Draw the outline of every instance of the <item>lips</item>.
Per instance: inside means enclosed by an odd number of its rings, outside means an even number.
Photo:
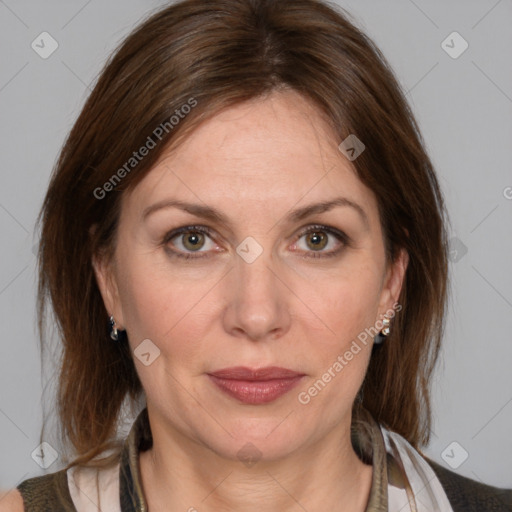
[[[276,367],[266,367],[257,369],[253,369],[239,366],[239,367],[226,368],[208,374],[224,379],[255,381],[263,381],[277,379],[287,379],[296,377],[304,374],[284,368]]]
[[[226,394],[246,404],[250,404],[255,405],[268,403],[273,401],[285,394],[297,385],[304,376],[304,374],[284,368],[276,367],[269,367],[254,369],[243,367],[232,367],[209,373],[208,376],[217,387]]]

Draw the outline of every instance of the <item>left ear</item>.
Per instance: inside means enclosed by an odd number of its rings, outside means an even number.
[[[384,280],[379,303],[379,312],[381,316],[388,310],[393,309],[393,305],[398,301],[404,280],[409,260],[408,252],[403,248],[402,248],[394,262],[388,264],[388,266]]]

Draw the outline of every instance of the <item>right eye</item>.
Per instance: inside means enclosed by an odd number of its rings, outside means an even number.
[[[210,229],[204,226],[185,226],[168,232],[164,238],[164,242],[174,256],[185,258],[186,259],[207,257],[204,255],[195,255],[192,253],[205,253],[212,249],[215,245],[210,237],[211,233]],[[208,239],[210,242],[208,245]]]

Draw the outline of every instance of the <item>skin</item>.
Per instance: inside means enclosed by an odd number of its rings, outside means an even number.
[[[373,326],[398,299],[408,259],[404,251],[393,265],[387,262],[375,195],[357,177],[351,163],[337,149],[339,142],[314,107],[294,91],[281,92],[228,109],[205,122],[176,149],[168,152],[134,189],[123,196],[117,244],[113,261],[94,259],[94,267],[107,311],[114,315],[118,327],[127,330],[132,351],[147,338],[161,353],[148,367],[135,357],[135,364],[145,392],[154,445],[140,456],[140,467],[144,491],[150,510],[247,511],[365,511],[371,485],[372,467],[361,463],[350,442],[351,408],[365,375],[371,353],[371,341],[305,406],[297,397],[319,379],[365,328]],[[248,406],[225,394],[213,385],[206,373],[236,365],[258,368],[273,365],[305,373],[300,385],[272,403]],[[142,220],[146,208],[172,198],[218,209],[227,217],[229,224],[203,218],[174,207],[162,208]],[[360,205],[367,217],[367,224],[355,208],[339,206],[294,222],[286,219],[292,210],[342,196]],[[195,252],[188,235],[164,239],[169,231],[194,224],[212,228],[212,234],[200,238]],[[312,243],[312,235],[301,235],[302,231],[317,223],[343,231],[349,238],[348,244],[321,230],[326,245]],[[253,237],[264,251],[249,264],[235,250],[247,236]],[[258,463],[249,468],[237,458],[238,451],[249,442],[260,452]],[[207,256],[191,260],[172,255],[172,248],[178,253]],[[316,257],[340,249],[334,257]]]
[[[24,512],[24,505],[23,500],[21,495],[17,489],[13,489],[6,491],[0,490],[0,512]]]

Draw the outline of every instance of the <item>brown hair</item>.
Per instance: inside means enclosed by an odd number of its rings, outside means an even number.
[[[140,398],[142,390],[127,343],[112,343],[107,328],[108,316],[94,276],[91,258],[101,250],[112,256],[122,193],[134,187],[151,169],[163,151],[184,138],[199,123],[230,106],[285,88],[297,91],[314,104],[329,123],[340,142],[353,133],[367,146],[364,152],[352,162],[359,179],[377,195],[388,260],[393,262],[400,248],[406,248],[410,259],[399,301],[403,309],[393,320],[393,329],[385,344],[374,349],[364,384],[363,406],[382,424],[405,437],[415,447],[428,443],[431,420],[429,382],[441,344],[447,291],[446,216],[442,195],[417,125],[397,81],[380,51],[340,10],[315,0],[184,0],[152,15],[132,32],[106,64],[67,139],[55,167],[39,219],[41,226],[38,303],[39,327],[44,350],[47,303],[53,307],[63,347],[58,386],[58,409],[63,438],[71,444],[75,457],[71,464],[107,464],[115,459],[97,457],[109,447],[119,450],[116,427],[123,403]],[[150,143],[156,143],[144,157],[134,161],[134,152]]]

